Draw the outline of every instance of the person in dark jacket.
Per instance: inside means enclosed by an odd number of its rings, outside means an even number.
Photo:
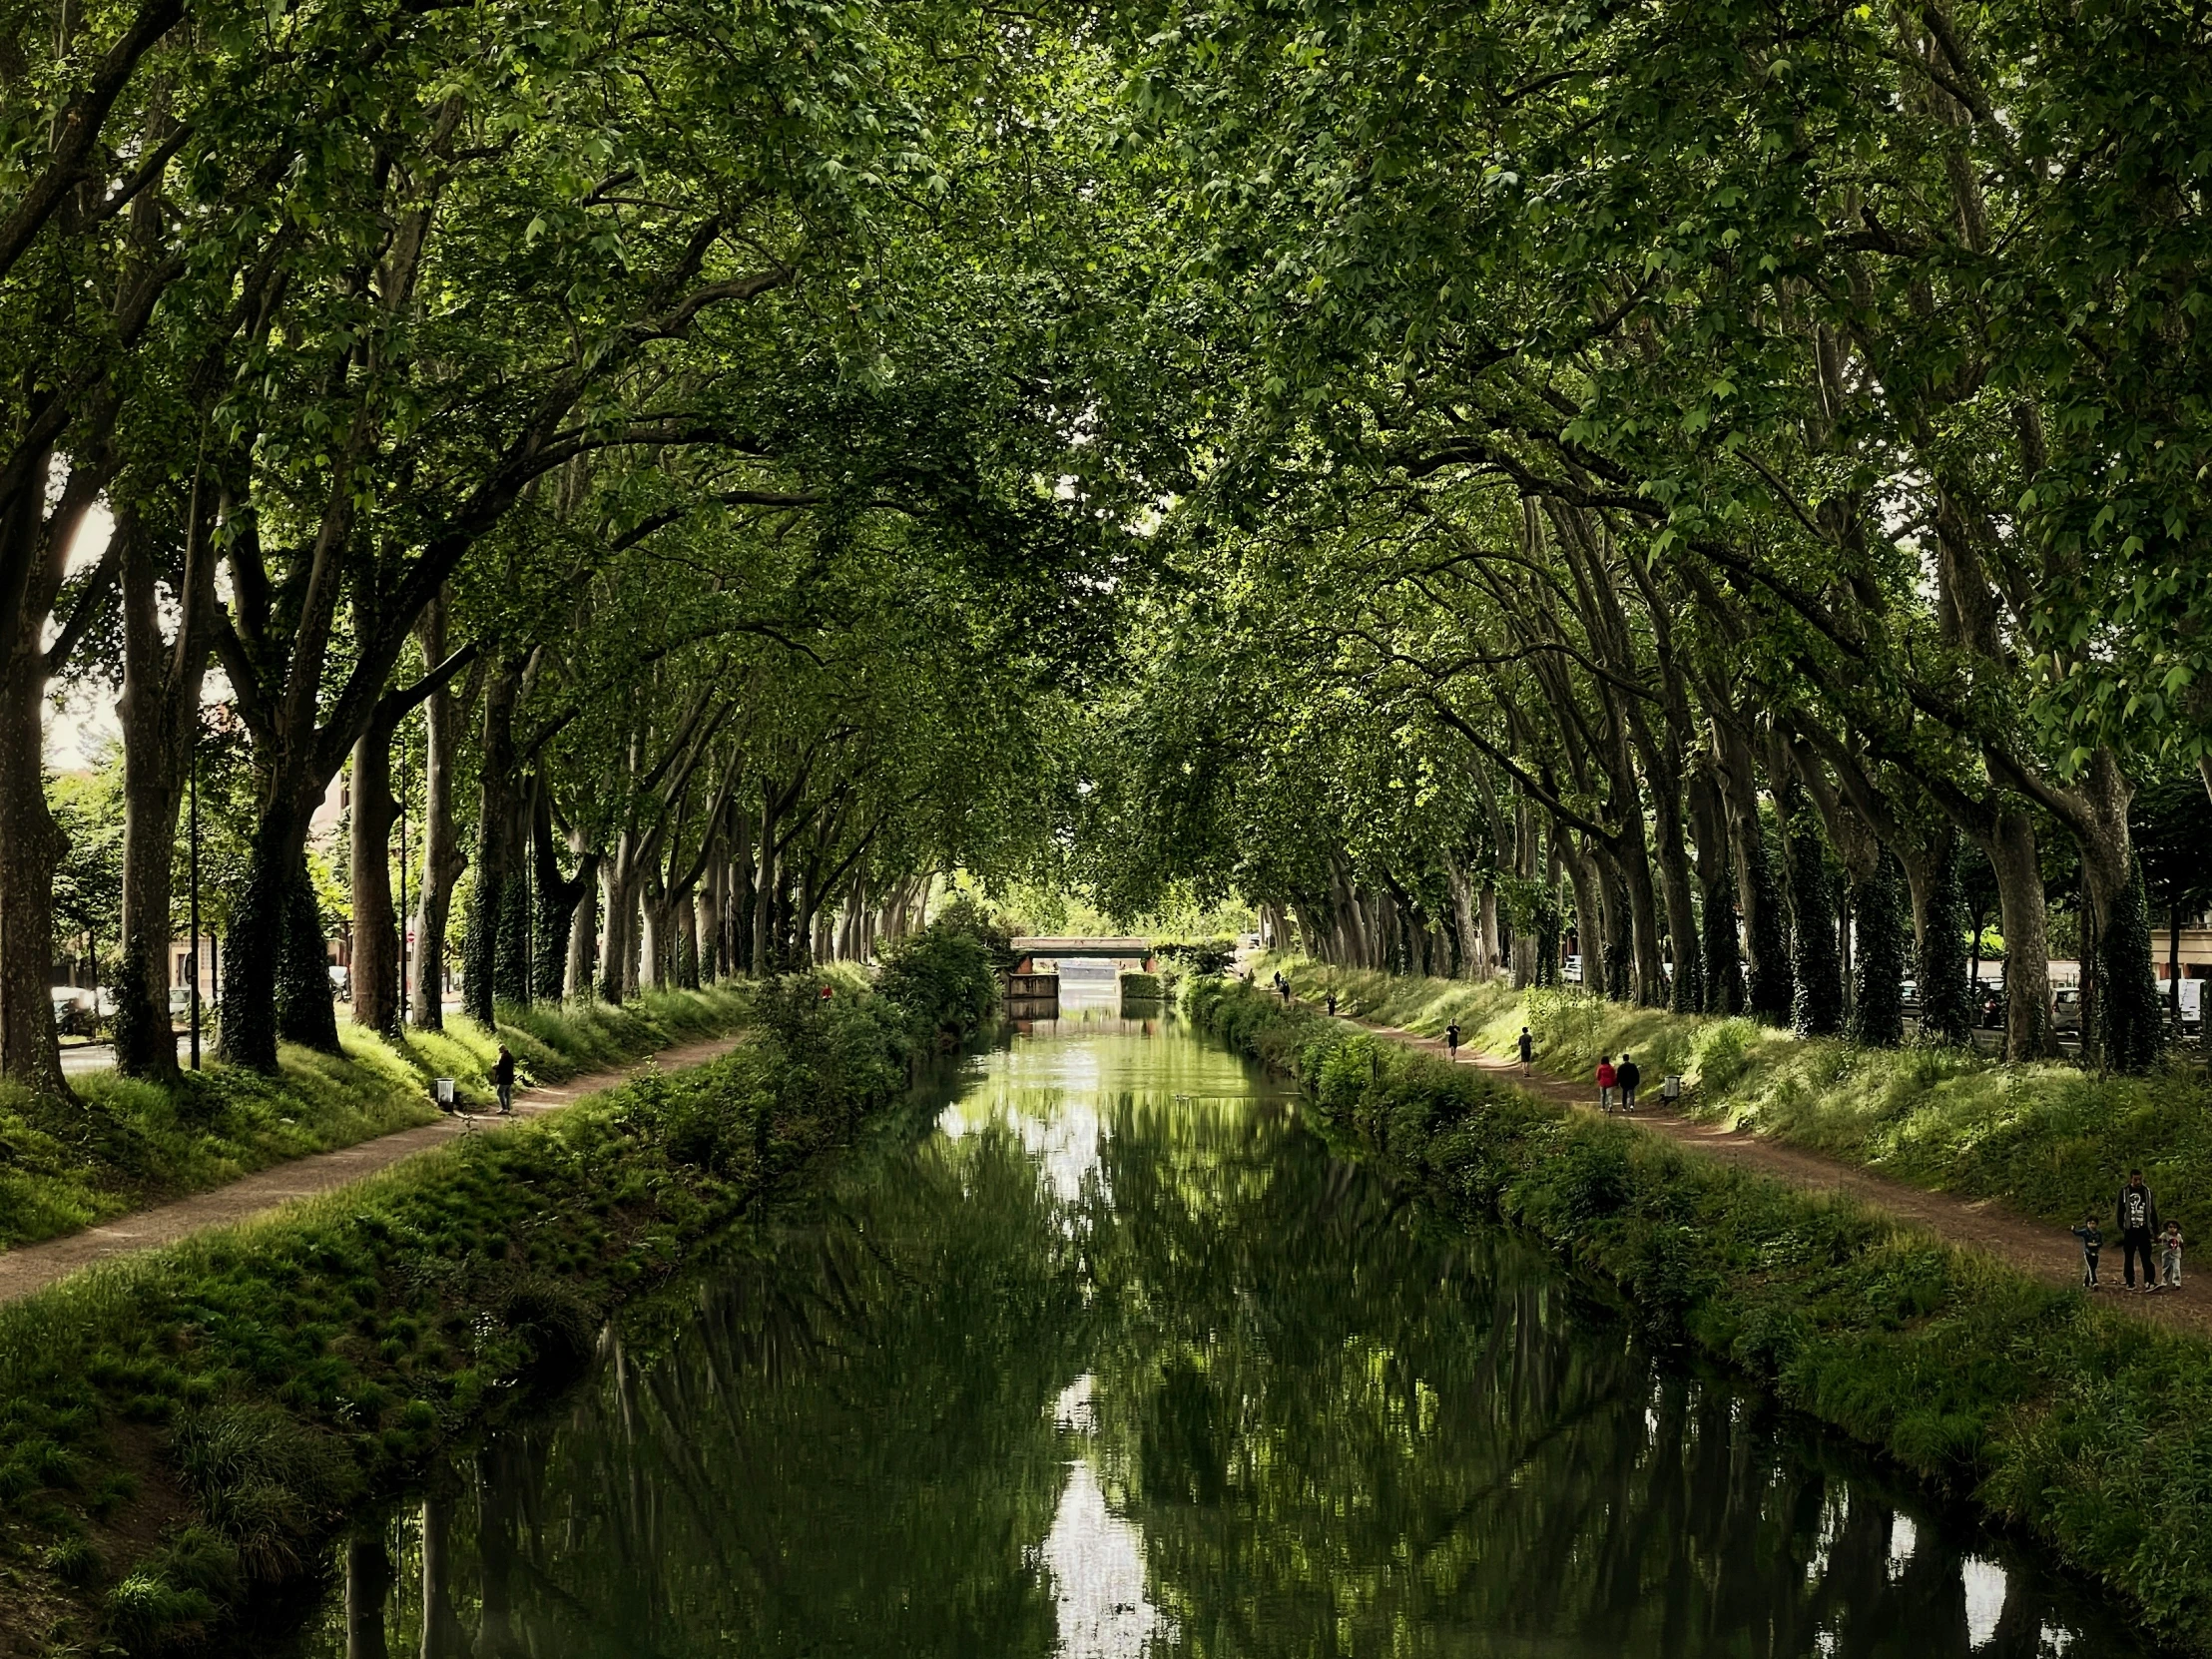
[[[2127,1185],[2121,1189],[2116,1206],[2116,1225],[2121,1236],[2124,1283],[2129,1290],[2136,1288],[2135,1263],[2139,1252],[2144,1274],[2143,1291],[2156,1290],[2158,1275],[2154,1266],[2153,1241],[2160,1226],[2154,1195],[2144,1182],[2142,1169],[2131,1170]]]
[[[2098,1289],[2097,1267],[2103,1235],[2092,1212],[2085,1216],[2083,1223],[2071,1231],[2080,1242],[2083,1256],[2083,1288],[2088,1291]]]
[[[490,1076],[498,1092],[499,1109],[502,1114],[512,1113],[512,1094],[515,1072],[515,1060],[510,1050],[502,1043]]]
[[[1460,1028],[1455,1020],[1447,1024],[1444,1035],[1447,1048],[1447,1056],[1454,1061],[1460,1041]]]
[[[1524,1077],[1530,1074],[1532,1067],[1534,1044],[1530,1029],[1524,1025],[1519,1035],[1518,1044],[1519,1057]]]
[[[1632,1111],[1636,1103],[1636,1095],[1641,1079],[1640,1068],[1625,1051],[1616,1070],[1616,1081],[1621,1093],[1623,1111]]]

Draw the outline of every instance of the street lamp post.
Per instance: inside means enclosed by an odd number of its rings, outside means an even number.
[[[193,1071],[201,1070],[202,1026],[200,983],[201,927],[200,894],[200,838],[198,805],[198,776],[200,720],[196,709],[193,730],[190,769],[189,855],[190,916],[189,985],[190,1061]]]
[[[399,1017],[402,1027],[406,1023],[409,1011],[408,986],[409,964],[408,853],[408,752],[403,732],[399,739],[399,910],[400,954]]]

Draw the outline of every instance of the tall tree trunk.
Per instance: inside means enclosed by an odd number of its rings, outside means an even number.
[[[1959,865],[1961,851],[1956,828],[1945,821],[1931,837],[1931,867],[1922,914],[1917,917],[1918,948],[1916,970],[1921,1039],[1968,1044],[1978,1012],[1970,999],[1966,937],[1968,921]]]
[[[1793,778],[1776,798],[1787,851],[1788,893],[1792,924],[1793,1026],[1799,1036],[1838,1035],[1844,1024],[1844,987],[1838,942],[1835,885],[1817,819],[1802,796],[1802,787]]]
[[[347,1542],[345,1584],[346,1659],[390,1659],[386,1631],[388,1600],[397,1579],[393,1564],[381,1532],[364,1530],[355,1532]]]
[[[117,1070],[127,1076],[163,1079],[176,1075],[177,1051],[169,1005],[174,863],[178,822],[193,762],[215,600],[211,541],[197,488],[188,507],[179,617],[174,641],[164,641],[160,623],[161,599],[151,541],[135,512],[120,513],[115,531],[123,598],[124,685],[117,707],[125,757],[122,920],[116,1025]]]
[[[1599,896],[1599,878],[1597,862],[1587,845],[1575,844],[1570,840],[1566,848],[1564,861],[1575,908],[1576,954],[1580,956],[1583,988],[1602,987],[1602,944],[1604,933]]]
[[[542,779],[536,779],[529,793],[529,854],[535,875],[535,903],[532,921],[532,997],[557,1001],[574,994],[589,995],[589,972],[586,968],[582,986],[572,989],[576,914],[595,889],[598,857],[586,847],[582,831],[572,830],[569,837],[575,865],[573,873],[562,875],[553,824],[551,796]]]
[[[1903,1042],[1903,987],[1911,943],[1903,869],[1894,855],[1884,848],[1874,874],[1859,885],[1857,972],[1848,1029],[1852,1041],[1874,1047],[1894,1047]]]
[[[1701,1012],[1705,1006],[1704,965],[1688,854],[1684,842],[1682,810],[1679,801],[1667,800],[1654,814],[1657,836],[1654,851],[1666,915],[1673,970],[1667,1005],[1677,1013]],[[1654,790],[1654,801],[1663,800],[1661,792]]]
[[[1744,1013],[1747,1004],[1736,910],[1738,895],[1733,854],[1726,828],[1727,814],[1720,788],[1707,761],[1692,766],[1686,781],[1686,799],[1696,845],[1696,871],[1702,895],[1701,936],[1705,979],[1703,1009],[1710,1014],[1731,1015]]]
[[[775,837],[776,817],[773,802],[773,790],[764,785],[764,804],[760,822],[759,854],[753,907],[750,969],[755,976],[764,977],[775,971],[773,944],[779,860]]]
[[[1989,855],[1998,886],[2000,921],[2006,944],[2007,1059],[2019,1060],[2053,1058],[2058,1052],[2052,1017],[2048,967],[2047,920],[2045,897],[2032,820],[2023,809],[2005,806],[1996,813],[1983,848]]]
[[[502,929],[511,912],[507,887],[514,874],[511,865],[514,770],[513,711],[521,680],[520,666],[502,663],[487,676],[480,749],[479,807],[475,845],[475,880],[471,891],[464,937],[463,998],[465,1011],[488,1030],[495,1022],[495,995],[499,987]]]
[[[43,758],[45,666],[37,638],[46,617],[43,605],[19,618],[18,627],[31,638],[6,651],[0,675],[0,1076],[38,1092],[73,1098],[62,1074],[49,982],[53,958],[52,882],[69,843],[47,805]]]
[[[414,922],[411,1017],[417,1030],[442,1030],[446,943],[455,884],[466,865],[455,824],[455,771],[462,718],[460,702],[450,690],[440,688],[425,701],[423,858]],[[416,630],[426,663],[438,663],[446,658],[446,599],[442,589],[426,608]]]
[[[2132,1074],[2151,1070],[2162,1052],[2165,1030],[2153,970],[2147,897],[2131,842],[2127,812],[2134,792],[2110,748],[2095,750],[2075,795],[2087,810],[2075,814],[2070,826],[2080,852],[2084,895],[2082,972],[2085,998],[2094,972],[2096,1003],[2094,1030],[2085,1012],[2084,1058],[2107,1068]]]
[[[306,863],[305,846],[319,793],[310,791],[311,780],[299,780],[293,794],[265,802],[259,814],[243,881],[231,907],[231,946],[224,961],[220,1055],[226,1062],[266,1073],[276,1071],[278,1038],[300,1042],[324,1052],[337,1053],[335,1014],[321,919]]]
[[[590,999],[596,992],[595,972],[598,958],[598,880],[603,861],[597,852],[588,850],[582,830],[570,830],[570,849],[576,860],[576,880],[580,889],[572,914],[567,939],[567,956],[561,991],[565,999]]]
[[[600,945],[600,1000],[619,1006],[628,999],[632,986],[629,980],[637,913],[636,876],[630,832],[623,831],[614,854],[600,866],[604,907]]]
[[[399,810],[390,783],[391,724],[379,717],[354,745],[350,798],[350,841],[353,924],[352,990],[354,1023],[395,1041],[400,1035],[399,991],[400,941],[390,878],[390,834]]]
[[[1756,758],[1748,730],[1733,717],[1716,714],[1711,718],[1717,778],[1727,811],[1727,830],[1736,867],[1737,895],[1747,945],[1746,990],[1749,1013],[1767,1023],[1784,1024],[1792,1017],[1795,988],[1789,961],[1789,931],[1782,889],[1760,812]]]

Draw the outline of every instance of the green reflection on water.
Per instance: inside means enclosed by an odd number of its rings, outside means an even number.
[[[1171,1026],[1069,1017],[984,1057],[932,1135],[858,1162],[822,1203],[700,1286],[696,1321],[668,1353],[641,1362],[611,1336],[604,1370],[557,1417],[506,1434],[351,1551],[353,1619],[339,1595],[304,1640],[310,1653],[699,1658],[709,1655],[1424,1656],[2121,1654],[2112,1617],[2085,1609],[2006,1548],[1926,1513],[1832,1448],[1774,1421],[1728,1384],[1658,1365],[1547,1260],[1505,1235],[1432,1225],[1376,1171],[1342,1160],[1240,1062]],[[390,1549],[397,1585],[384,1594],[376,1559]]]

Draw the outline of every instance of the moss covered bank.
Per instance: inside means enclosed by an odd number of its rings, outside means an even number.
[[[728,1058],[672,1078],[650,1077],[527,1125],[470,1136],[321,1201],[81,1276],[0,1315],[0,1652],[161,1651],[216,1628],[254,1597],[308,1570],[350,1506],[403,1485],[442,1445],[578,1375],[612,1311],[669,1280],[696,1251],[767,1202],[813,1179],[822,1160],[904,1095],[913,1061],[970,1028],[991,1003],[991,961],[980,943],[940,936],[886,973],[878,995],[798,977],[759,988],[756,1034]]]
[[[1186,989],[1186,1007],[1215,1035],[1298,1078],[1323,1120],[1423,1184],[1449,1212],[1502,1219],[1621,1288],[1653,1340],[1696,1347],[1763,1382],[1779,1398],[1885,1451],[1915,1472],[2027,1533],[2137,1608],[2159,1638],[2189,1651],[2212,1654],[2212,1346],[2161,1334],[2072,1292],[2056,1292],[1846,1202],[1804,1193],[1683,1153],[1628,1126],[1553,1108],[1469,1068],[1450,1066],[1234,983],[1206,979]]]

